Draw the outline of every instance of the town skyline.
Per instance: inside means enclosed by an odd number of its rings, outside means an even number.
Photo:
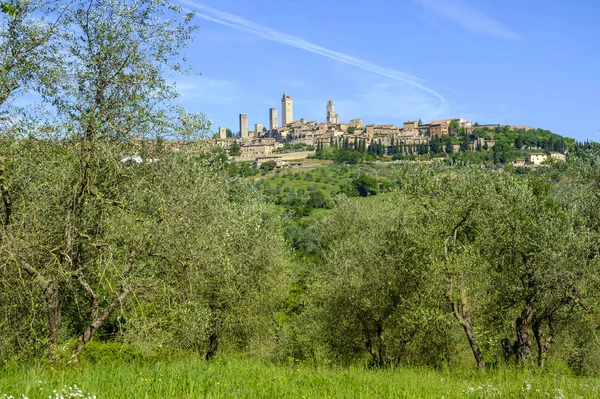
[[[335,110],[335,101],[332,99],[328,99],[325,104],[324,118],[318,118],[310,119],[297,114],[295,119],[293,109],[295,104],[293,97],[290,93],[283,92],[280,109],[273,107],[268,109],[267,114],[267,123],[258,117],[254,116],[256,121],[252,122],[248,113],[244,112],[240,113],[238,117],[238,122],[237,126],[217,125],[211,126],[213,134],[219,134],[228,129],[233,133],[235,137],[248,138],[248,132],[260,133],[263,127],[269,131],[277,130],[296,123],[300,123],[304,124],[314,122],[318,124],[339,125],[352,125],[354,121],[360,121],[360,124],[377,126],[378,125],[396,125],[388,123],[383,124],[375,122],[369,122],[365,123],[362,117],[356,115],[352,115],[345,118],[341,117]],[[398,122],[398,124],[414,123],[418,121],[422,122],[421,118],[417,117]],[[461,116],[457,117],[448,117],[439,119],[456,120],[463,120],[465,124],[467,119]],[[470,122],[468,128],[473,124]],[[433,122],[434,121],[430,121],[426,124]]]
[[[179,3],[197,14],[198,33],[187,54],[193,71],[199,74],[174,79],[182,94],[180,103],[193,111],[203,112],[217,126],[236,127],[239,112],[248,112],[250,125],[257,123],[268,125],[268,108],[279,107],[277,100],[283,91],[292,92],[297,105],[294,112],[310,120],[322,118],[322,103],[334,98],[338,114],[359,117],[370,123],[396,123],[415,118],[431,120],[459,115],[481,123],[520,124],[544,128],[579,140],[598,139],[600,123],[596,110],[600,105],[600,84],[595,76],[600,64],[597,53],[592,51],[594,32],[600,33],[592,16],[597,15],[599,6],[591,2],[578,3],[576,10],[563,1],[549,7],[536,0],[525,4],[512,0],[498,4],[477,4],[471,1],[447,1],[421,0],[394,2],[382,0],[370,5],[352,1],[343,8],[310,0],[299,4],[260,0],[254,5],[235,0],[226,2],[185,0]],[[341,24],[339,29],[329,29],[331,15],[340,21],[361,21]],[[583,52],[587,54],[585,63],[570,62]],[[531,19],[526,17],[543,9],[543,18]]]

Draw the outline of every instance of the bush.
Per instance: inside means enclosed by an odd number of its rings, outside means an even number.
[[[312,192],[311,193],[307,202],[307,205],[310,205],[311,207],[319,209],[319,208],[326,209],[331,208],[331,205],[327,198],[323,192],[319,190]]]
[[[128,344],[113,342],[101,342],[92,340],[85,347],[81,355],[81,361],[83,362],[105,364],[110,364],[116,361],[130,362],[153,361],[161,355],[151,350],[144,350],[141,348]]]
[[[352,184],[356,190],[359,196],[365,197],[369,196],[376,195],[379,190],[379,185],[377,179],[376,179],[365,174],[361,174],[352,181]]]
[[[261,165],[261,169],[266,172],[268,172],[276,168],[276,161],[272,160],[264,162]]]

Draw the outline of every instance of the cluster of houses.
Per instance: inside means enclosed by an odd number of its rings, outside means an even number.
[[[284,93],[281,102],[282,126],[278,122],[278,110],[274,108],[269,109],[269,128],[263,127],[263,123],[255,123],[253,132],[248,129],[248,114],[240,114],[240,131],[238,137],[228,137],[226,126],[221,126],[213,142],[227,150],[235,141],[239,146],[239,154],[232,154],[231,159],[235,161],[251,161],[259,164],[265,159],[283,162],[305,158],[312,154],[317,147],[325,148],[332,144],[350,143],[352,146],[358,140],[368,146],[373,143],[388,147],[396,145],[415,146],[429,143],[433,139],[457,133],[462,127],[468,134],[477,128],[495,128],[500,125],[479,125],[471,123],[464,118],[451,118],[423,123],[419,121],[408,121],[399,126],[392,124],[364,124],[362,119],[351,119],[348,123],[340,122],[339,115],[335,113],[334,101],[329,100],[326,105],[326,122],[309,121],[304,118],[293,121],[293,100],[291,95]],[[528,158],[517,161],[518,165],[528,163],[534,165],[538,165],[545,161],[545,157],[560,159],[565,157],[559,153],[543,154],[532,153]],[[305,144],[310,150],[287,153],[279,153],[284,143]],[[479,146],[494,147],[495,141],[491,139],[480,138],[469,144],[473,151]],[[510,126],[510,129],[532,130],[529,126]],[[459,146],[455,145],[454,151],[458,151]]]

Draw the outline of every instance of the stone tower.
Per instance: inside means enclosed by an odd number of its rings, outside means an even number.
[[[339,117],[335,112],[334,105],[332,100],[328,100],[326,108],[326,122],[332,124],[338,124],[339,122]]]
[[[272,108],[269,110],[269,114],[270,130],[273,130],[278,128],[278,115],[277,108]]]
[[[282,102],[282,126],[285,126],[293,122],[293,101],[291,95],[283,93]]]
[[[219,138],[221,139],[225,139],[227,138],[226,127],[224,126],[219,126]]]
[[[254,129],[255,137],[260,137],[262,134],[263,125],[259,123],[254,125]]]
[[[246,114],[240,114],[239,118],[240,138],[243,139],[248,139],[248,115]]]

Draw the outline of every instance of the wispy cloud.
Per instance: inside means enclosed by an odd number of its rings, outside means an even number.
[[[521,39],[520,35],[512,31],[483,13],[473,8],[459,0],[412,0],[428,8],[447,19],[454,21],[465,29],[475,33],[498,38],[518,40]]]
[[[342,98],[335,101],[336,111],[341,115],[345,115],[347,119],[354,118],[363,118],[367,121],[382,123],[400,123],[404,121],[419,118],[426,120],[437,119],[453,113],[447,103],[443,106],[436,106],[435,99],[423,96],[415,90],[408,89],[399,84],[391,82],[387,83],[383,82],[373,85],[359,85],[350,97]]]
[[[178,0],[181,4],[185,4],[196,11],[196,16],[216,23],[253,34],[265,39],[297,48],[335,60],[370,72],[385,77],[410,85],[432,96],[438,100],[441,106],[445,104],[445,99],[443,95],[426,85],[424,80],[401,71],[380,66],[364,60],[330,49],[321,46],[298,37],[290,35],[262,25],[252,22],[237,15],[222,11],[203,5],[191,0]]]
[[[244,44],[258,41],[261,39],[251,36],[247,35],[241,32],[237,32],[231,31],[228,33],[223,32],[219,27],[215,29],[203,29],[197,32],[196,38],[207,42],[215,43],[238,44]]]
[[[208,103],[220,105],[231,105],[243,94],[238,85],[232,81],[202,76],[192,78],[180,78],[176,83],[176,87],[181,96],[187,100],[196,103]]]

